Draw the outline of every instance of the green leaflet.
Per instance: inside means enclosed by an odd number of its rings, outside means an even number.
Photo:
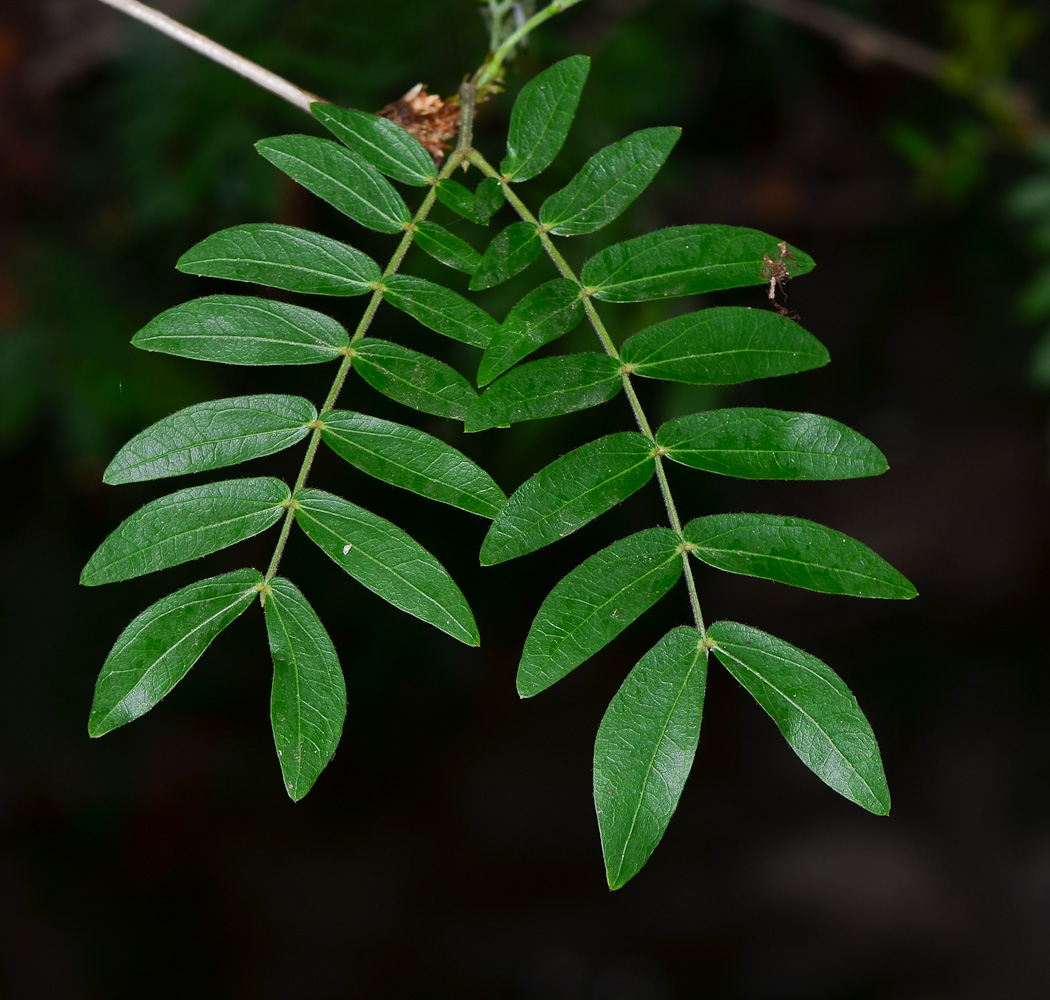
[[[518,422],[563,414],[598,405],[614,397],[621,389],[620,363],[607,355],[595,353],[582,353],[541,359],[513,369],[488,388],[477,400],[466,419],[465,428],[469,433],[495,427],[505,427]]]
[[[97,681],[88,724],[89,736],[98,737],[145,714],[161,700],[185,675],[219,633],[245,610],[256,596],[263,575],[254,569],[243,569],[192,584],[156,602],[135,618],[121,634],[103,665]]]
[[[861,542],[814,522],[794,517],[763,514],[722,514],[695,519],[685,526],[684,538],[693,545],[692,554],[702,561],[725,571],[772,580],[819,592],[872,598],[909,599],[916,596],[916,590],[906,578]]]
[[[554,542],[576,530],[622,501],[642,487],[655,473],[651,443],[638,432],[626,432],[607,436],[575,449],[548,465],[522,484],[496,516],[482,545],[480,559],[482,565],[489,565],[515,558]]]
[[[505,203],[505,195],[501,184],[495,177],[485,177],[478,184],[475,192],[474,221],[482,225],[488,225],[491,218]]]
[[[488,518],[494,517],[506,501],[505,495],[491,477],[463,454],[440,440],[416,429],[359,413],[335,410],[324,416],[323,440],[342,458],[373,477],[424,496]]]
[[[707,653],[697,629],[679,626],[665,635],[634,667],[610,703],[597,732],[594,751],[593,776],[594,797],[609,888],[619,889],[642,868],[665,833],[689,774],[698,745],[707,677]]]
[[[713,624],[708,632],[716,657],[772,718],[798,757],[831,788],[872,813],[885,816],[890,811],[890,796],[875,736],[851,692],[837,675],[819,659],[783,641],[749,626],[724,621]]]
[[[318,416],[313,404],[300,397],[281,395],[254,395],[208,401],[185,408],[151,425],[123,446],[107,467],[102,480],[110,486],[206,471],[238,464],[283,450],[298,442],[309,433],[308,424]]]
[[[671,589],[683,571],[678,537],[668,528],[651,528],[621,539],[587,559],[563,578],[544,600],[528,632],[517,676],[517,691],[522,698],[538,694],[566,675],[601,649]]]
[[[841,423],[819,415],[752,407],[742,407],[710,411],[675,419],[662,426],[656,436],[657,445],[667,450],[667,457],[681,464],[715,473],[751,479],[798,480],[831,480],[877,475],[888,469],[885,457],[868,439]]]
[[[590,233],[607,225],[621,214],[648,186],[666,159],[681,134],[681,128],[664,127],[639,130],[593,155],[566,187],[547,198],[540,208],[539,221],[557,235],[572,236]]]
[[[337,321],[315,311],[298,306],[254,297],[217,295],[192,300],[166,310],[135,334],[131,342],[140,349],[199,360],[238,365],[274,365],[319,363],[339,357],[350,342],[347,332]]]
[[[438,200],[457,214],[472,222],[476,221],[475,194],[457,181],[446,178],[439,181],[436,188]]]
[[[435,162],[424,147],[413,135],[396,123],[383,117],[357,110],[343,108],[322,102],[314,102],[310,109],[315,118],[338,139],[380,172],[409,185],[424,186],[437,176]]]
[[[464,421],[478,397],[467,381],[452,368],[426,355],[393,343],[366,337],[353,348],[353,366],[364,379],[378,391],[397,401],[422,412]]]
[[[230,546],[264,531],[280,519],[290,495],[290,489],[278,479],[266,477],[223,481],[185,489],[148,503],[122,522],[95,551],[82,572],[80,583],[91,586],[129,579],[196,559]]]
[[[186,273],[254,283],[301,293],[349,296],[366,294],[382,276],[378,265],[368,256],[348,245],[306,230],[270,223],[241,225],[222,230],[205,238],[181,256],[175,267]]]
[[[469,300],[442,285],[406,275],[394,274],[384,280],[384,297],[390,304],[407,313],[428,328],[458,341],[482,348],[486,347],[499,328],[499,324],[486,312]]]
[[[265,619],[274,670],[271,694],[271,722],[276,750],[287,792],[293,801],[298,801],[307,793],[333,756],[342,732],[347,704],[345,683],[336,651],[325,629],[313,609],[296,586],[286,578],[276,577],[270,581],[265,596]]]
[[[526,268],[536,260],[540,253],[541,243],[535,226],[524,222],[516,222],[507,226],[489,244],[470,282],[470,291],[479,291],[503,283]]]
[[[574,282],[561,277],[542,284],[519,301],[494,333],[479,366],[478,385],[485,385],[541,346],[571,331],[583,317],[579,286]]]
[[[256,142],[255,147],[262,156],[294,180],[361,225],[385,233],[400,233],[411,220],[411,214],[398,192],[374,167],[342,146],[330,140],[306,135],[286,135]]]
[[[582,270],[582,282],[593,290],[596,298],[614,302],[631,302],[704,293],[743,286],[765,284],[770,280],[769,266],[764,257],[776,262],[781,258],[778,241],[773,237],[753,229],[716,225],[690,225],[662,229],[605,249],[587,261]],[[790,277],[796,277],[811,270],[814,265],[812,258],[791,246],[787,251],[794,255],[783,263]]]
[[[570,129],[589,70],[590,62],[587,57],[576,55],[560,61],[539,74],[523,87],[512,109],[508,135],[507,153],[501,164],[501,172],[510,181],[519,182],[532,178],[548,167],[560,151]]]
[[[628,338],[621,347],[621,358],[639,376],[697,384],[735,384],[759,378],[780,376],[820,367],[829,361],[829,354],[820,342],[796,323],[771,311],[736,307],[716,307],[676,317],[649,327]]]
[[[422,221],[416,224],[415,242],[425,252],[447,266],[471,275],[475,273],[481,263],[482,257],[473,247],[438,224],[428,221]]]
[[[445,569],[432,555],[398,527],[378,516],[335,495],[317,489],[303,489],[296,494],[296,520],[313,542],[359,583],[396,607],[430,624],[467,645],[476,646],[480,643],[476,624],[466,600]]]

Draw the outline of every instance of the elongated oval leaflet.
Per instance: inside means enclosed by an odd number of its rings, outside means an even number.
[[[430,624],[467,645],[479,646],[477,626],[466,600],[444,567],[425,549],[400,528],[370,512],[335,495],[317,489],[304,489],[297,493],[296,521],[316,545],[352,577],[368,589],[401,610]]]
[[[486,347],[499,328],[497,321],[474,303],[448,288],[425,280],[395,273],[384,280],[384,299],[397,308],[407,313],[429,329],[458,341],[482,348]]]
[[[663,836],[678,803],[694,759],[699,740],[707,676],[707,653],[697,629],[679,626],[665,635],[634,667],[610,703],[597,732],[594,749],[593,776],[594,799],[609,889],[620,888],[643,867]]]
[[[98,737],[145,714],[161,700],[185,675],[219,633],[245,610],[256,596],[263,577],[256,569],[242,569],[192,584],[156,602],[135,618],[121,634],[107,658],[98,677],[88,723],[89,736]]]
[[[831,480],[877,475],[888,469],[885,457],[868,439],[841,423],[819,415],[752,407],[742,407],[709,411],[672,420],[662,426],[656,436],[657,444],[667,450],[667,457],[680,464],[710,472],[750,479],[793,480]]]
[[[526,268],[536,260],[540,253],[541,245],[537,229],[533,225],[523,222],[516,222],[507,226],[489,244],[470,282],[470,291],[480,291],[503,283]]]
[[[692,554],[705,563],[729,572],[771,580],[819,592],[870,598],[911,599],[917,592],[907,579],[863,543],[817,523],[800,518],[763,514],[721,514],[695,519],[685,526],[684,537],[693,545]]]
[[[614,397],[622,387],[619,362],[607,355],[595,353],[583,353],[542,359],[514,368],[489,387],[478,399],[467,416],[464,428],[469,432],[572,412],[598,405]]]
[[[522,698],[531,697],[552,685],[600,650],[671,589],[683,571],[678,537],[668,528],[651,528],[621,539],[587,559],[563,578],[544,600],[528,633],[517,675],[517,691]]]
[[[348,245],[310,231],[283,225],[265,223],[240,225],[222,230],[205,238],[181,256],[176,265],[178,270],[192,274],[255,283],[300,293],[351,296],[369,293],[382,276],[379,266],[370,257]]]
[[[525,181],[537,175],[549,166],[560,151],[569,132],[590,67],[588,57],[577,55],[563,60],[544,70],[523,87],[512,109],[508,134],[507,153],[501,164],[501,173],[512,182]]]
[[[551,463],[522,484],[496,516],[482,545],[480,559],[482,565],[490,565],[518,557],[565,537],[622,501],[642,487],[654,475],[655,467],[651,444],[641,433],[624,432],[607,436],[579,447]]]
[[[854,696],[835,672],[817,658],[769,634],[739,623],[723,621],[712,624],[707,635],[714,643],[713,652],[733,677],[748,691],[775,722],[790,746],[804,763],[831,788],[872,813],[885,816],[890,811],[890,796],[877,741]]]
[[[349,335],[342,325],[324,314],[299,306],[255,297],[216,295],[192,300],[164,311],[136,334],[130,342],[140,349],[199,360],[242,365],[274,365],[319,363],[339,358],[349,343]]]
[[[716,225],[689,225],[662,229],[605,249],[586,262],[582,270],[583,285],[593,288],[595,298],[615,302],[629,302],[707,293],[713,291],[767,283],[770,279],[768,260],[780,260],[779,243],[776,238],[753,229]],[[790,277],[797,277],[813,269],[813,259],[794,247],[788,247],[791,259],[784,265]]]
[[[80,583],[91,586],[133,578],[196,559],[230,546],[264,531],[279,520],[290,497],[290,489],[278,479],[264,477],[223,481],[187,488],[149,503],[123,521],[96,550],[84,568]]]
[[[542,205],[539,214],[540,222],[557,235],[570,236],[586,234],[600,229],[618,217],[650,184],[680,136],[682,129],[674,127],[659,127],[640,130],[602,149],[589,160],[567,186],[549,197]]]
[[[315,118],[355,153],[382,173],[406,184],[417,186],[427,185],[437,175],[434,160],[419,141],[408,131],[389,119],[359,110],[343,108],[321,102],[313,102],[310,109]]]
[[[474,221],[481,225],[488,225],[491,218],[505,203],[505,195],[501,184],[495,177],[485,177],[479,182],[475,191]]]
[[[363,379],[383,394],[418,411],[464,421],[478,397],[467,381],[451,367],[428,356],[396,344],[369,337],[361,341],[354,347],[353,366]]]
[[[522,298],[513,308],[493,335],[479,366],[478,385],[485,385],[541,346],[558,338],[572,330],[583,317],[579,285],[567,279],[559,278],[544,283]]]
[[[298,442],[309,433],[308,424],[318,416],[314,405],[304,398],[284,395],[254,395],[214,400],[190,406],[156,422],[138,434],[122,447],[106,469],[102,480],[111,485],[144,481],[211,470],[237,464],[278,452]]]
[[[348,462],[370,475],[393,485],[487,518],[494,517],[506,501],[506,496],[490,476],[463,454],[441,440],[416,429],[360,413],[336,410],[325,414],[322,438],[329,447]]]
[[[415,241],[420,249],[447,266],[470,275],[475,273],[482,260],[481,254],[469,244],[438,224],[425,220],[416,224]]]
[[[286,789],[292,801],[298,801],[308,792],[331,759],[341,737],[347,706],[345,682],[336,651],[323,625],[299,589],[288,579],[277,577],[269,581],[264,603],[265,619],[274,670],[271,694],[271,722],[276,750]]]
[[[475,193],[466,188],[463,184],[445,177],[437,183],[436,188],[438,200],[457,214],[472,222],[476,221],[475,202]]]
[[[398,192],[375,168],[340,145],[330,140],[306,135],[286,135],[259,141],[255,145],[256,150],[266,159],[304,187],[361,225],[385,233],[399,233],[411,220],[411,214]]]
[[[622,346],[621,357],[639,376],[697,384],[725,385],[801,372],[822,366],[830,360],[828,352],[820,342],[796,323],[771,311],[738,307],[716,307],[676,317],[649,327],[628,338]]]

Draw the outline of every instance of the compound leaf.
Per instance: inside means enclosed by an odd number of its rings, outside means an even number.
[[[715,622],[708,631],[716,657],[772,718],[799,758],[831,788],[872,813],[885,816],[890,811],[890,797],[877,742],[870,726],[849,689],[827,665],[815,657],[760,630],[736,622]]]
[[[133,578],[196,559],[230,546],[264,531],[280,519],[290,495],[290,489],[278,479],[265,477],[222,481],[188,488],[150,502],[122,522],[95,551],[82,572],[80,583],[91,586]]]
[[[583,283],[594,290],[595,298],[615,302],[630,302],[698,294],[750,285],[766,284],[770,279],[768,259],[780,263],[780,246],[775,238],[757,230],[719,225],[688,225],[662,229],[607,248],[588,260],[582,270]],[[814,264],[809,256],[792,247],[786,250],[793,255],[782,262],[790,278],[811,271]]]
[[[513,369],[488,388],[477,400],[466,419],[465,428],[468,432],[507,426],[518,422],[563,414],[598,405],[614,397],[622,387],[619,362],[605,354],[582,353],[541,359]]]
[[[665,635],[634,667],[610,703],[597,732],[594,751],[593,791],[609,888],[619,889],[643,867],[667,828],[688,777],[698,744],[706,685],[707,653],[697,629],[679,626]]]
[[[516,182],[532,178],[548,167],[560,151],[570,129],[590,67],[588,57],[576,55],[556,63],[539,74],[523,87],[512,109],[509,127],[507,153],[501,164],[501,173],[510,180]]]
[[[416,429],[360,413],[335,410],[324,415],[322,439],[342,458],[373,477],[424,496],[488,518],[494,517],[506,501],[506,496],[490,476],[463,454],[437,438]]]
[[[465,419],[478,397],[467,381],[452,368],[426,355],[393,343],[367,337],[354,347],[353,365],[363,379],[381,393],[418,411],[459,420]]]
[[[470,275],[474,275],[480,264],[483,257],[472,246],[443,227],[430,221],[422,221],[416,224],[415,240],[420,249],[447,266]]]
[[[657,444],[667,450],[667,457],[680,464],[710,472],[750,479],[791,480],[832,480],[877,475],[889,468],[880,450],[865,437],[841,423],[820,415],[752,407],[742,407],[709,411],[672,420],[661,427],[656,436]]]
[[[490,219],[505,203],[505,195],[500,181],[493,177],[485,177],[479,183],[475,191],[474,221],[482,225],[488,225]]]
[[[681,134],[681,128],[659,127],[640,130],[602,149],[589,160],[567,186],[549,197],[542,205],[539,214],[540,222],[556,234],[564,236],[582,235],[604,227],[620,215],[647,187],[663,164]]]
[[[384,280],[385,289],[384,298],[392,305],[404,311],[428,328],[458,341],[485,349],[499,328],[497,321],[474,303],[448,288],[432,282],[406,275],[394,274]]]
[[[472,222],[476,221],[475,194],[460,183],[454,180],[446,178],[439,181],[436,187],[437,199],[457,214]]]
[[[479,646],[477,626],[466,600],[444,567],[426,550],[402,530],[388,521],[335,495],[317,489],[303,489],[296,494],[296,520],[313,542],[359,583],[396,607],[432,625],[467,645]]]
[[[622,346],[621,357],[639,376],[697,384],[736,384],[754,379],[795,373],[822,366],[829,361],[829,354],[820,342],[796,323],[771,311],[737,307],[715,307],[676,317],[649,327],[628,338]]]
[[[153,604],[134,619],[121,634],[106,660],[98,677],[88,723],[89,736],[98,737],[145,714],[161,700],[185,675],[219,633],[245,610],[255,597],[264,577],[255,569],[243,569],[191,584]]]
[[[254,395],[208,401],[185,408],[151,425],[124,445],[110,463],[103,476],[104,482],[113,485],[144,481],[206,471],[238,464],[283,450],[298,442],[310,432],[309,424],[318,416],[313,404],[301,397],[282,395]]]
[[[423,145],[408,131],[389,119],[359,110],[343,108],[322,102],[316,102],[310,105],[313,116],[338,139],[380,172],[406,184],[417,186],[427,185],[437,174],[435,163]]]
[[[342,732],[347,704],[345,683],[336,651],[327,632],[311,606],[296,586],[284,577],[270,579],[265,596],[265,619],[274,670],[271,694],[271,721],[275,746],[286,790],[293,801],[298,801],[308,792],[333,756]]]
[[[625,432],[607,436],[579,447],[551,463],[522,484],[496,516],[482,545],[480,559],[483,566],[499,563],[535,550],[564,537],[618,504],[643,486],[656,471],[650,442],[638,432]]]
[[[310,231],[283,225],[266,223],[240,225],[222,230],[205,238],[181,256],[175,267],[185,273],[254,283],[301,293],[349,296],[366,294],[382,276],[379,266],[368,256],[348,245]]]
[[[330,140],[306,135],[284,135],[256,142],[255,147],[262,156],[294,180],[361,225],[385,233],[400,233],[411,220],[411,214],[398,192],[374,167],[342,146]]]
[[[671,589],[682,573],[682,560],[678,537],[668,528],[651,528],[621,539],[587,559],[563,578],[553,589],[541,605],[527,636],[517,675],[517,690],[521,697],[531,697],[551,686],[601,649]]]
[[[529,266],[540,255],[541,245],[536,226],[522,221],[507,225],[489,244],[470,282],[470,290],[479,291],[503,283]]]
[[[693,545],[692,554],[705,563],[729,572],[771,580],[823,593],[875,598],[908,599],[916,596],[916,590],[907,579],[863,543],[817,523],[794,517],[763,514],[721,514],[695,519],[685,526],[684,537]]]

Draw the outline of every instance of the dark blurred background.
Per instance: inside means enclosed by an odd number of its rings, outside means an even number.
[[[133,351],[129,337],[160,310],[218,287],[174,272],[177,255],[209,232],[238,222],[274,220],[321,229],[382,257],[389,250],[280,177],[250,146],[279,132],[320,132],[303,113],[92,0],[6,0],[0,15],[0,451],[9,506],[0,547],[4,710],[0,745],[0,995],[7,997],[231,996],[548,998],[554,1000],[1046,997],[1050,914],[1048,603],[1047,357],[1040,361],[1040,317],[1050,309],[1050,157],[1030,126],[1050,104],[1048,10],[1034,3],[844,0],[830,4],[948,54],[953,75],[931,82],[732,0],[589,0],[542,29],[508,75],[508,94],[481,111],[477,144],[497,162],[513,93],[542,67],[577,51],[594,59],[577,123],[558,165],[524,189],[533,203],[565,182],[593,150],[641,126],[679,124],[685,134],[653,188],[609,231],[567,245],[577,263],[603,244],[663,225],[708,221],[755,226],[806,249],[819,267],[789,289],[789,304],[831,351],[832,365],[815,373],[727,390],[646,386],[655,420],[713,405],[756,404],[823,412],[868,434],[886,451],[892,471],[872,482],[764,485],[671,470],[685,516],[736,509],[810,516],[866,541],[914,581],[922,596],[906,605],[826,597],[709,571],[699,577],[706,616],[750,622],[822,657],[852,686],[879,736],[895,803],[890,819],[876,819],[828,791],[783,744],[775,726],[713,662],[698,760],[675,819],[645,871],[617,894],[606,890],[590,788],[592,737],[625,672],[686,610],[678,590],[592,661],[538,699],[521,703],[513,690],[516,659],[534,608],[561,574],[611,539],[662,520],[653,488],[553,548],[483,572],[476,567],[483,522],[372,482],[325,454],[312,479],[403,524],[449,567],[475,608],[484,644],[470,651],[365,593],[298,538],[283,567],[313,601],[340,651],[350,696],[346,731],[334,761],[302,804],[284,797],[268,725],[269,661],[257,607],[224,633],[178,688],[143,721],[92,742],[84,729],[96,674],[119,630],[147,604],[202,574],[198,565],[99,590],[77,587],[79,570],[103,536],[165,484],[104,488],[101,471],[124,440],[174,409],[217,396],[281,390],[322,398],[329,370],[227,369]],[[487,36],[472,1],[349,4],[326,0],[168,0],[162,9],[335,103],[375,110],[420,81],[447,95],[482,58]],[[449,423],[400,411],[356,381],[342,404],[413,422],[463,447],[509,491],[556,454],[631,422],[622,400],[572,417],[464,438]],[[970,83],[977,77],[1024,84],[1032,100],[1024,123]],[[604,310],[617,338],[666,314],[642,305]],[[543,265],[480,300],[499,319],[540,274]],[[211,572],[267,560],[270,536],[208,561]],[[387,311],[373,330],[410,344],[434,344]],[[258,462],[259,473],[294,474],[295,452]],[[458,221],[439,217],[480,248],[494,233]],[[360,299],[319,305],[350,324]],[[759,288],[716,300],[766,305]],[[447,358],[469,374],[477,359],[453,348]],[[406,269],[427,277],[437,266],[415,254]],[[569,347],[591,349],[581,329]]]

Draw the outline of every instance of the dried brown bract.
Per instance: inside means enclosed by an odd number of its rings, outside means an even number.
[[[768,254],[763,255],[762,277],[769,280],[767,296],[778,313],[787,318],[797,322],[800,318],[798,313],[789,310],[786,306],[777,300],[776,295],[778,290],[783,298],[787,299],[784,284],[791,277],[785,261],[798,259],[791,252],[785,241],[779,241],[778,246],[778,256],[774,258]]]
[[[459,111],[458,104],[427,93],[425,84],[419,83],[401,97],[379,110],[377,115],[390,119],[404,128],[417,138],[437,162],[441,161],[445,150],[451,148],[448,142],[456,134]]]

